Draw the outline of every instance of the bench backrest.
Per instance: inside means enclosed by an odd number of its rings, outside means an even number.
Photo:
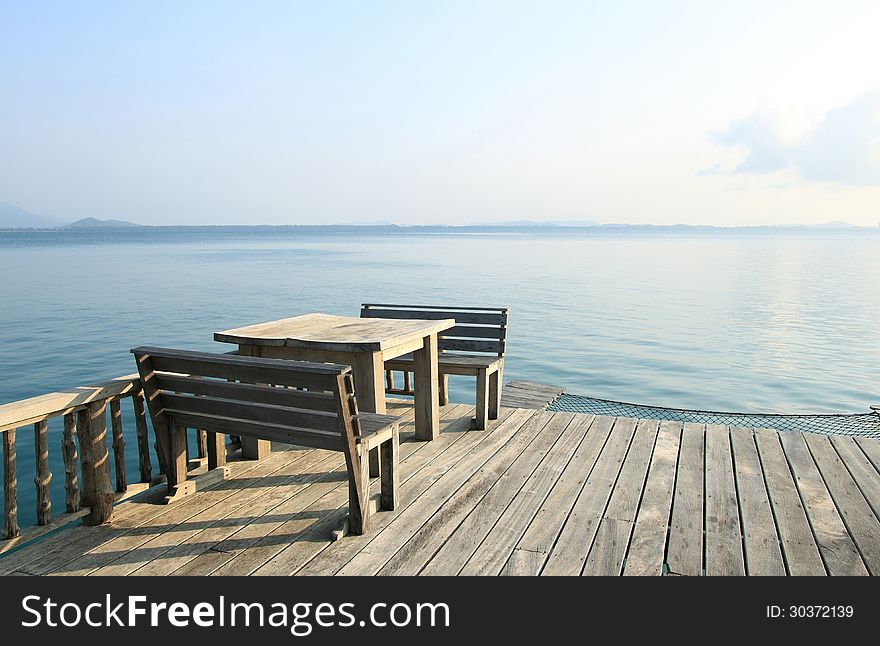
[[[361,318],[427,319],[432,320],[453,318],[456,322],[456,326],[438,334],[438,349],[443,352],[471,353],[490,354],[503,357],[505,352],[508,312],[508,308],[441,307],[432,306],[380,304],[362,304]]]
[[[356,439],[360,434],[351,371],[349,366],[209,353],[151,347],[140,347],[133,350],[143,385],[144,393],[155,428],[167,429],[169,424],[219,433],[248,436],[311,447],[354,453]]]

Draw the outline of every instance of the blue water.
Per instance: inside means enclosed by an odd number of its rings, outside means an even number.
[[[527,380],[562,385],[571,393],[676,407],[765,412],[863,412],[880,398],[880,229],[852,232],[788,231],[486,229],[457,234],[441,228],[420,230],[293,228],[149,228],[121,231],[0,232],[0,403],[132,372],[131,346],[150,344],[223,351],[230,348],[212,341],[213,331],[315,311],[356,315],[363,301],[507,306],[511,308],[506,380]],[[23,527],[33,522],[31,432],[22,428],[18,435],[20,520]],[[59,464],[59,425],[55,423],[50,448],[53,461],[55,512],[63,507],[63,472]],[[455,401],[473,401],[472,381],[452,378],[451,395]],[[128,437],[129,474],[137,474],[134,438]]]

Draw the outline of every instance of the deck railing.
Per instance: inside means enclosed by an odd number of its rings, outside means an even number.
[[[136,373],[105,382],[0,405],[0,439],[2,443],[4,483],[4,502],[3,525],[0,535],[0,553],[23,541],[79,519],[89,526],[109,521],[114,502],[149,487],[152,477],[148,430],[140,381]],[[21,428],[33,425],[34,436],[36,503],[36,527],[21,531],[18,522],[18,489],[16,459],[17,444],[22,445]],[[63,430],[60,447],[64,467],[65,511],[53,519],[50,486],[53,475],[49,467],[49,443],[48,420],[63,416]],[[122,399],[131,399],[134,414],[139,462],[139,485],[129,485],[126,469],[121,404]],[[115,483],[110,482],[110,450],[114,460]],[[107,439],[107,411],[110,416],[110,449]]]

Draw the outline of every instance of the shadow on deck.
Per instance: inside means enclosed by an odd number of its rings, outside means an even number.
[[[412,440],[412,407],[406,403],[393,403],[388,412],[403,416],[401,456],[401,505],[397,511],[376,513],[370,533],[331,541],[331,533],[347,514],[347,489],[341,453],[279,446],[266,461],[231,461],[231,479],[174,504],[161,505],[155,490],[119,505],[109,526],[68,528],[0,559],[0,574],[106,575],[527,574],[862,574],[880,571],[880,441],[550,412],[528,408],[506,408],[487,431],[469,430],[473,407],[456,403],[443,408],[441,438],[429,443]]]

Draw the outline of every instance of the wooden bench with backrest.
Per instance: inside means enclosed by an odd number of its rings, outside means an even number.
[[[448,404],[448,375],[476,376],[476,415],[472,424],[475,429],[486,429],[489,419],[497,419],[503,383],[503,373],[508,314],[508,308],[442,307],[432,306],[381,304],[362,304],[361,317],[371,318],[426,319],[432,320],[452,318],[456,321],[455,327],[440,333],[438,337],[438,365],[440,377],[440,405]],[[386,393],[412,395],[410,373],[413,369],[413,355],[405,355],[386,362]],[[403,371],[403,388],[395,387],[393,371]]]
[[[133,348],[153,424],[161,450],[165,452],[164,468],[170,489],[186,481],[186,428],[194,428],[208,432],[208,469],[222,468],[226,461],[225,433],[295,445],[343,452],[347,466],[349,489],[349,532],[360,535],[368,530],[370,497],[369,451],[378,447],[382,464],[379,509],[395,509],[399,498],[399,442],[397,417],[358,412],[350,366],[275,359],[268,359],[150,347]]]

